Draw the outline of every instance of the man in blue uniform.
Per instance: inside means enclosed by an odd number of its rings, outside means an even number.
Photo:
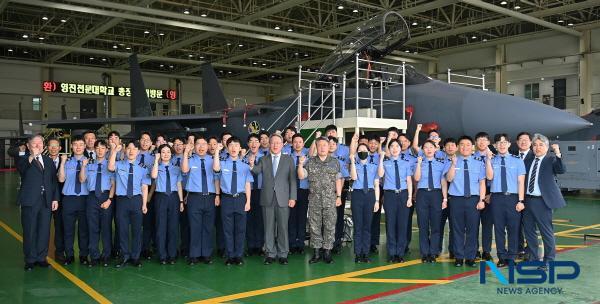
[[[64,229],[65,251],[66,257],[63,265],[68,265],[74,262],[74,242],[76,227],[78,231],[79,259],[81,264],[88,265],[88,230],[86,214],[86,199],[88,194],[88,190],[84,183],[79,180],[79,174],[83,167],[85,144],[83,138],[79,136],[74,136],[71,144],[72,152],[72,157],[67,160],[67,155],[63,154],[61,166],[59,168],[58,181],[64,183],[63,190],[63,215]]]
[[[473,144],[472,137],[464,136],[459,139],[459,155],[446,164],[444,170],[444,174],[447,180],[450,184],[448,193],[449,197],[451,223],[453,227],[452,236],[454,242],[455,267],[461,267],[465,262],[468,267],[476,267],[475,258],[477,250],[477,240],[479,224],[480,210],[485,208],[485,190],[486,168],[481,159],[472,156]]]
[[[188,257],[189,249],[189,236],[190,230],[187,212],[187,207],[183,211],[179,213],[179,221],[180,245],[179,249],[180,255],[184,257],[184,258]],[[178,137],[173,139],[173,147],[175,154],[171,160],[171,165],[181,168],[181,166],[184,156],[185,143],[184,138]],[[185,190],[187,179],[187,174],[182,173],[182,184],[184,200],[187,196],[187,192]]]
[[[264,243],[264,227],[262,209],[260,202],[260,196],[262,185],[262,173],[256,174],[253,173],[253,177],[251,201],[251,208],[247,215],[246,235],[247,249],[247,253],[249,256],[262,254],[262,250]],[[258,134],[249,134],[247,142],[249,150],[246,155],[243,156],[242,161],[252,167],[254,165],[258,163],[263,154],[259,152],[260,144],[260,140]],[[251,158],[254,159],[254,163],[250,165]]]
[[[512,263],[517,258],[518,250],[518,239],[521,217],[520,213],[524,208],[524,191],[525,169],[524,162],[517,156],[509,154],[510,140],[507,134],[496,134],[494,140],[498,153],[492,160],[493,177],[490,188],[491,194],[490,206],[493,206],[493,216],[495,237],[498,260],[497,266],[502,267]],[[508,240],[508,251],[505,244]]]
[[[452,232],[452,227],[450,215],[450,209],[451,207],[448,203],[446,208],[442,209],[440,225],[440,237],[438,245],[439,247],[438,251],[441,255],[442,249],[443,241],[445,226],[448,221],[449,232],[448,243],[448,251],[450,259],[454,259],[454,254]],[[456,139],[450,137],[443,140],[444,154],[444,161],[447,163],[451,162],[453,157],[455,157],[458,149]]]
[[[227,146],[229,153],[229,158],[221,162],[218,156],[213,156],[213,168],[214,172],[220,175],[220,184],[222,196],[222,203],[221,214],[227,254],[226,265],[243,265],[243,259],[242,259],[246,229],[246,214],[250,209],[252,175],[249,166],[241,161],[239,155],[241,148],[240,140],[234,136],[228,139]]]
[[[186,191],[188,192],[187,205],[190,228],[189,265],[193,265],[199,262],[210,264],[214,241],[213,234],[215,219],[215,206],[220,205],[220,198],[218,195],[220,188],[220,183],[217,175],[214,174],[213,167],[213,157],[208,154],[208,143],[204,137],[200,136],[195,139],[195,145],[188,143],[185,148],[184,156],[182,164],[182,172],[188,175],[188,180],[186,186]]]
[[[370,253],[378,253],[378,246],[380,241],[381,213],[382,208],[378,208],[378,210],[373,213],[373,218],[371,224],[371,232]],[[381,154],[379,153],[381,146],[379,137],[376,135],[372,135],[369,139],[368,145],[369,153],[368,158],[368,162],[374,164],[379,165],[379,159]],[[383,183],[379,183],[380,190],[380,194],[378,199],[383,203],[383,188],[382,190]]]
[[[492,260],[491,251],[493,227],[493,213],[492,209],[494,208],[490,203],[490,183],[486,181],[486,207],[481,212],[480,218],[481,226],[481,239],[482,253],[477,252],[477,257],[480,257],[484,260],[488,261]],[[487,152],[489,150],[490,140],[488,133],[484,132],[478,132],[475,137],[476,153],[475,151],[474,156],[481,159],[484,163],[488,161]]]
[[[97,140],[95,144],[95,151],[96,159],[84,159],[83,163],[84,165],[80,173],[80,181],[85,184],[89,192],[86,202],[86,210],[89,232],[89,251],[91,260],[89,266],[92,267],[101,263],[104,267],[108,266],[111,255],[112,245],[112,220],[114,209],[114,205],[113,201],[115,188],[114,173],[108,172],[108,161],[106,158],[108,147],[106,141],[102,140]],[[102,240],[102,254],[99,250],[99,241]]]
[[[303,254],[305,243],[308,205],[309,185],[307,177],[303,179],[297,178],[297,199],[295,207],[290,209],[290,216],[288,224],[290,254],[291,253]],[[301,134],[295,134],[292,139],[293,152],[291,154],[297,171],[301,157],[308,158],[308,149],[304,147],[304,140]]]
[[[282,153],[285,154],[291,154],[293,150],[293,137],[297,132],[296,128],[293,126],[289,126],[285,128],[283,137],[284,139],[284,145],[282,149]]]
[[[149,190],[148,199],[148,212],[143,215],[143,226],[142,249],[141,256],[147,259],[152,259],[152,248],[156,247],[155,220],[155,211],[152,197],[154,186],[153,184]],[[150,169],[153,165],[155,156],[153,151],[151,150],[152,146],[152,139],[149,132],[142,132],[139,139],[140,149],[137,158],[137,162],[144,167],[147,168],[148,179],[150,179]]]
[[[116,161],[116,155],[122,150],[122,146],[111,143],[111,153],[108,168],[110,171],[115,173],[115,190],[118,205],[116,209],[120,240],[121,259],[115,266],[120,269],[130,263],[134,266],[141,267],[140,256],[142,244],[142,230],[143,214],[147,214],[148,189],[151,183],[147,168],[137,160],[140,147],[139,141],[131,141],[126,145],[125,155],[125,159],[120,161]]]

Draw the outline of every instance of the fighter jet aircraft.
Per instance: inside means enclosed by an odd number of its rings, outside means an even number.
[[[514,136],[521,131],[539,132],[551,137],[589,127],[590,123],[573,114],[523,98],[460,86],[433,79],[416,71],[411,65],[405,65],[405,95],[401,85],[386,85],[381,92],[382,100],[405,100],[405,105],[397,103],[388,103],[383,106],[386,118],[401,118],[408,114],[409,129],[413,129],[417,123],[425,124],[430,129],[439,129],[443,136],[457,136],[485,131],[491,134],[503,132]],[[202,66],[203,97],[204,114],[152,117],[137,58],[134,53],[130,58],[130,74],[132,91],[131,102],[131,118],[86,119],[37,122],[53,128],[78,129],[96,129],[105,124],[127,124],[132,126],[132,135],[144,130],[158,130],[162,133],[179,133],[200,128],[210,135],[216,135],[226,130],[238,135],[247,134],[248,123],[252,122],[254,132],[258,129],[281,130],[297,120],[298,115],[306,119],[307,105],[298,114],[297,103],[299,99],[312,101],[313,110],[320,105],[332,107],[333,94],[322,101],[320,93],[312,92],[310,100],[306,90],[300,91],[299,96],[292,96],[269,104],[247,106],[240,109],[230,108],[218,83],[217,77],[209,63]],[[396,50],[410,38],[409,29],[401,15],[392,11],[371,18],[345,38],[322,66],[314,80],[332,79],[331,73],[339,74],[346,72],[347,77],[355,77],[354,61],[357,53],[362,60],[382,59]],[[358,81],[358,89],[355,82],[348,83],[348,90],[358,90],[360,108],[369,107],[368,97],[370,93],[371,81]],[[346,102],[345,109],[337,108],[323,118],[341,117],[341,111],[355,109],[355,102]],[[366,76],[375,79],[398,77],[396,73],[370,73]],[[344,96],[340,90],[334,95],[338,101],[344,97],[349,101],[355,97]]]

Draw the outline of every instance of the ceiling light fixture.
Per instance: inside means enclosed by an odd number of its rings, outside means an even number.
[[[273,28],[276,30],[280,30],[280,27],[278,25]]]
[[[43,16],[42,19],[43,20],[47,21],[49,18],[47,16]]]
[[[187,15],[191,14],[190,13],[190,12],[187,8],[185,9],[184,9],[183,13]]]

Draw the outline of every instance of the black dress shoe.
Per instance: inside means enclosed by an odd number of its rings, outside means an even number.
[[[334,263],[333,262],[332,255],[332,251],[330,250],[325,250],[324,253],[323,257],[323,261],[328,264]]]
[[[224,249],[218,249],[217,252],[217,256],[223,258],[225,257]]]
[[[482,258],[481,253],[482,252],[478,251],[477,250],[475,258],[477,259],[481,259]]]
[[[89,268],[97,266],[99,263],[99,259],[92,259],[88,265],[88,267],[91,267]]]
[[[477,266],[474,260],[470,259],[468,259],[465,261],[465,265],[469,267],[475,267]]]
[[[394,255],[390,256],[388,258],[388,263],[395,263],[396,261],[396,256]]]
[[[212,257],[204,257],[203,259],[203,263],[207,265],[209,265],[213,263],[212,259],[210,258]]]
[[[266,257],[264,260],[264,265],[269,265],[273,263],[275,259],[271,257]]]
[[[288,259],[286,258],[279,258],[279,264],[284,265],[288,265]]]
[[[455,258],[454,253],[450,252],[449,255],[449,259],[454,259]]]
[[[142,257],[146,259],[147,260],[151,260],[152,258],[152,252],[149,250],[144,250],[146,251],[142,252]]]
[[[370,248],[370,253],[372,254],[376,254],[378,253],[378,249],[376,245],[371,245]]]
[[[366,255],[368,254],[363,254],[362,257],[362,262],[365,263],[371,263],[371,259]]]
[[[161,265],[166,265],[167,264],[167,260],[165,259],[160,259],[160,261],[159,261]]]
[[[126,266],[129,262],[130,261],[126,259],[122,259],[114,266],[117,268],[122,268]]]
[[[70,256],[72,257],[66,257],[63,262],[63,265],[67,266],[68,265],[72,264],[74,261],[74,257]]]
[[[79,256],[79,258],[80,264],[84,265],[88,265],[89,262],[86,256]]]
[[[428,263],[429,261],[429,256],[423,256],[421,259],[422,263]]]
[[[49,268],[51,265],[46,261],[40,261],[35,263],[38,267],[43,268]]]
[[[309,259],[309,264],[313,264],[319,262],[321,259],[320,249],[316,248],[315,250],[314,248],[314,252],[310,260]]]
[[[463,259],[456,259],[454,265],[456,267],[462,267],[464,262],[463,263]]]
[[[406,261],[402,258],[404,257],[397,256],[396,261],[398,263],[402,263]]]
[[[132,261],[132,265],[136,267],[141,267],[142,265],[142,264],[139,259],[134,260]]]
[[[234,260],[230,258],[228,258],[227,260],[226,258],[225,265],[229,266],[233,264],[234,264]]]
[[[108,267],[109,265],[109,260],[111,260],[107,257],[101,259],[101,263],[103,267]]]
[[[297,249],[297,253],[300,254],[304,254],[305,252],[304,247],[300,247]]]
[[[60,262],[58,263],[63,263],[65,259],[64,253],[55,253],[55,258],[54,256],[55,261]]]
[[[430,255],[428,261],[430,263],[435,263],[436,261],[436,255]]]
[[[499,259],[496,265],[496,266],[500,268],[500,267],[504,267],[508,265],[507,264],[505,260],[503,259]]]
[[[240,257],[236,258],[235,257],[234,261],[236,265],[240,266],[244,264],[244,262],[242,258]]]
[[[194,265],[198,263],[198,259],[196,258],[189,258],[188,263],[190,265]]]
[[[358,263],[362,263],[363,262],[362,260],[362,256],[360,255],[356,255],[354,261],[354,262],[358,264]]]
[[[26,263],[24,266],[24,270],[27,271],[32,271],[34,267],[34,263]]]
[[[488,261],[493,261],[493,259],[490,253],[488,252],[483,252],[482,257],[483,260]]]
[[[168,264],[172,265],[176,264],[176,258],[170,258],[167,260]]]

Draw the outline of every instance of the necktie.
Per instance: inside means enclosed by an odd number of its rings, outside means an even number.
[[[87,153],[89,154],[89,159],[94,159],[94,153],[92,152]]]
[[[523,161],[524,157],[524,153],[521,152],[520,155],[520,157]]]
[[[258,189],[258,174],[253,174],[253,189]],[[257,164],[257,160],[255,157],[254,164],[255,165]]]
[[[180,164],[181,158],[177,158],[177,160],[175,166],[180,167]]]
[[[145,154],[141,154],[140,160],[140,164],[143,165],[145,165]]]
[[[274,155],[273,158],[273,175],[275,178],[278,166],[278,161],[279,163],[278,157],[279,157],[278,155]]]
[[[428,189],[434,189],[434,185],[432,169],[432,161],[428,161]]]
[[[297,173],[300,161],[300,156],[296,156],[296,171]],[[299,178],[295,179],[297,180],[297,189],[300,189],[300,180]]]
[[[165,166],[166,178],[166,191],[165,191],[167,195],[170,195],[172,193],[171,184],[171,179],[169,170],[169,166]]]
[[[35,163],[34,164],[42,171],[44,170],[43,163],[42,163],[40,158],[42,157],[38,156],[34,158]]]
[[[207,178],[207,174],[205,164],[205,159],[202,159],[201,157],[201,171],[202,185],[202,189],[201,189],[203,194],[207,194],[208,193]]]
[[[374,155],[370,155],[370,163],[374,163]]]
[[[528,192],[531,193],[534,191],[535,182],[537,173],[538,161],[539,163],[539,158],[536,158],[535,161],[531,174],[530,179],[528,185]]]
[[[363,164],[363,192],[366,193],[368,192],[368,188],[367,171],[367,163]]]
[[[464,195],[465,197],[469,197],[471,196],[470,181],[469,171],[468,164],[468,160],[466,159],[464,159],[464,169],[463,167],[464,174],[463,172],[464,179],[463,184],[464,182]]]
[[[79,174],[81,170],[81,161],[79,160],[77,160],[76,172],[75,183],[75,192],[76,194],[80,194],[81,190],[81,184],[79,178]]]
[[[401,186],[400,176],[399,174],[398,161],[396,160],[394,160],[395,176],[395,182],[396,190],[400,190]]]
[[[233,161],[232,171],[231,186],[231,194],[237,194],[237,168],[236,161]]]
[[[134,172],[133,165],[131,162],[129,165],[129,169],[127,185],[127,196],[128,198],[132,198],[133,196],[133,176]]]
[[[99,199],[102,193],[101,180],[102,180],[101,167],[102,166],[101,163],[98,163],[97,165],[97,169],[95,185],[95,196]]]
[[[505,162],[505,158],[503,155],[501,158],[501,192],[505,193],[508,191],[507,188],[507,180]]]

